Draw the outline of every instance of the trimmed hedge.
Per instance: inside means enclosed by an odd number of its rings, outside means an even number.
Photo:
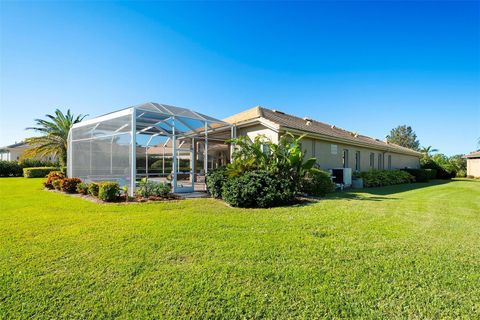
[[[98,184],[99,187],[98,192],[98,198],[103,201],[110,202],[117,200],[120,194],[120,187],[118,183],[116,182],[103,182]]]
[[[59,166],[58,162],[48,161],[49,160],[44,160],[28,158],[20,161],[19,160],[19,164],[22,168],[37,167],[57,167]]]
[[[58,168],[54,167],[32,167],[30,168],[24,168],[23,171],[23,176],[26,178],[43,178],[47,176],[50,172],[58,170]]]
[[[81,179],[77,178],[65,178],[61,180],[60,184],[61,190],[67,193],[76,193],[76,191],[77,185],[81,183],[82,181]]]
[[[0,160],[0,177],[18,177],[23,175],[22,166],[19,165],[16,161],[12,161]]]
[[[407,172],[413,176],[415,177],[415,182],[428,182],[430,179],[431,173],[427,173],[426,169],[415,169],[406,168],[400,170]]]
[[[295,197],[295,187],[290,180],[280,178],[276,175],[270,172],[264,171],[249,171],[238,177],[231,177],[226,180],[222,188],[222,199],[234,207],[255,207],[264,208],[277,206],[294,203]]]
[[[313,168],[315,169],[311,169],[301,181],[300,184],[300,191],[309,195],[316,196],[323,196],[326,194],[334,191],[335,187],[331,179],[331,175],[327,172],[319,169]]]
[[[361,172],[359,176],[363,179],[364,187],[376,187],[407,183],[414,182],[416,178],[409,173],[405,171],[399,170],[370,170],[372,171]]]
[[[227,179],[225,174],[226,170],[226,167],[222,167],[215,169],[208,172],[205,179],[206,187],[207,191],[212,197],[217,198],[221,198],[222,196],[222,189],[223,185]]]

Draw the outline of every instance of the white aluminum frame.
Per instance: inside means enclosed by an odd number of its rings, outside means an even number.
[[[154,136],[164,136],[168,138],[166,144],[168,140],[172,141],[172,182],[173,192],[181,192],[177,185],[177,175],[178,171],[177,154],[179,150],[177,146],[178,138],[185,138],[192,139],[192,147],[190,151],[192,156],[191,174],[192,180],[192,191],[195,181],[195,147],[194,149],[195,138],[203,136],[205,145],[204,156],[204,174],[208,174],[208,142],[209,132],[224,130],[230,128],[232,139],[236,131],[234,126],[225,122],[199,113],[188,109],[171,106],[155,103],[148,103],[124,109],[81,122],[73,125],[68,137],[68,150],[67,154],[68,158],[68,175],[72,177],[73,169],[73,152],[72,143],[80,141],[91,141],[112,136],[112,146],[114,137],[124,134],[130,134],[131,139],[130,144],[130,177],[129,194],[133,197],[136,187],[137,171],[136,167],[137,147],[137,134],[151,135],[146,147],[146,172],[148,177],[148,148]],[[120,131],[130,124],[127,123],[123,124],[111,134],[104,134],[101,136],[93,136],[93,134],[100,123],[115,119],[126,115],[131,115],[130,131]],[[73,133],[76,129],[96,124],[92,130],[92,136],[80,139],[73,139]],[[192,119],[203,126],[196,128],[183,119]],[[110,151],[110,172],[112,172],[112,151]],[[162,172],[165,173],[165,162],[163,157]],[[165,128],[160,126],[162,123],[171,128],[171,131]],[[188,131],[183,130],[178,127],[179,124],[188,129]],[[92,151],[90,148],[90,162],[92,161]],[[213,124],[220,125],[214,129]],[[90,173],[93,171],[90,163]]]

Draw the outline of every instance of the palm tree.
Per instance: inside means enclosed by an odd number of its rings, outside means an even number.
[[[42,134],[41,136],[28,138],[25,141],[29,148],[24,152],[23,157],[30,157],[52,155],[58,157],[62,166],[66,165],[67,155],[67,141],[69,131],[73,124],[77,123],[83,120],[88,115],[82,115],[74,116],[68,109],[66,114],[64,114],[57,108],[54,115],[47,114],[46,116],[50,120],[39,119],[35,119],[37,127],[28,127],[27,130],[33,130]]]
[[[432,146],[427,146],[429,147],[422,147],[420,150],[420,151],[425,159],[430,159],[432,155],[432,153],[437,152],[438,152],[438,149],[433,148]]]

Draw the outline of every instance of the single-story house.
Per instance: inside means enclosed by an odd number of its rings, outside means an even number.
[[[21,142],[6,146],[2,147],[0,147],[0,160],[12,161],[16,161],[20,160],[21,157],[24,152],[28,147],[26,143],[22,140]],[[36,158],[38,159],[50,161],[55,161],[56,157],[52,155],[49,156],[39,157]]]
[[[70,131],[68,142],[68,176],[81,178],[86,181],[117,181],[123,185],[128,185],[132,194],[139,179],[146,177],[160,181],[169,181],[172,185],[174,192],[188,192],[205,189],[204,181],[206,172],[229,162],[234,147],[225,141],[241,135],[253,138],[258,135],[264,135],[273,142],[277,142],[282,134],[289,132],[295,135],[306,135],[301,142],[307,157],[315,157],[319,166],[324,169],[332,171],[337,179],[341,170],[343,182],[347,186],[351,181],[352,171],[364,171],[372,169],[380,169],[419,168],[421,154],[413,150],[351,132],[309,118],[301,118],[278,111],[257,107],[245,111],[222,120],[217,119],[189,109],[150,102],[127,108],[75,124]]]
[[[367,171],[373,169],[386,169],[419,168],[421,153],[401,146],[377,139],[372,138],[308,118],[301,118],[276,110],[272,110],[258,106],[227,118],[223,120],[235,125],[237,136],[245,135],[253,139],[256,135],[263,134],[275,143],[283,133],[288,132],[297,135],[306,135],[302,142],[302,147],[308,157],[315,157],[319,166],[326,170],[338,168],[352,168],[352,171]]]
[[[13,161],[19,160],[26,147],[25,143],[22,140],[22,142],[11,144],[13,145],[3,146],[5,147],[0,147],[0,160]]]
[[[476,151],[469,154],[465,155],[465,157],[467,160],[467,176],[480,177],[480,151]]]

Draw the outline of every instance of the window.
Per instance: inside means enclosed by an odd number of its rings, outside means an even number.
[[[269,153],[270,155],[270,148],[269,146],[265,144],[261,144],[261,149],[263,153],[268,155]]]
[[[378,169],[381,170],[383,169],[383,158],[381,153],[379,153],[378,156]]]
[[[374,169],[374,160],[375,156],[374,153],[370,153],[370,169]]]
[[[343,168],[347,168],[348,166],[348,151],[349,150],[345,149],[343,151],[342,164],[343,162]]]
[[[337,145],[335,144],[331,144],[331,154],[333,155],[337,155]]]
[[[356,171],[360,171],[360,151],[356,151],[355,156],[355,169]]]
[[[392,168],[392,156],[390,155],[388,155],[388,169],[391,170]]]

